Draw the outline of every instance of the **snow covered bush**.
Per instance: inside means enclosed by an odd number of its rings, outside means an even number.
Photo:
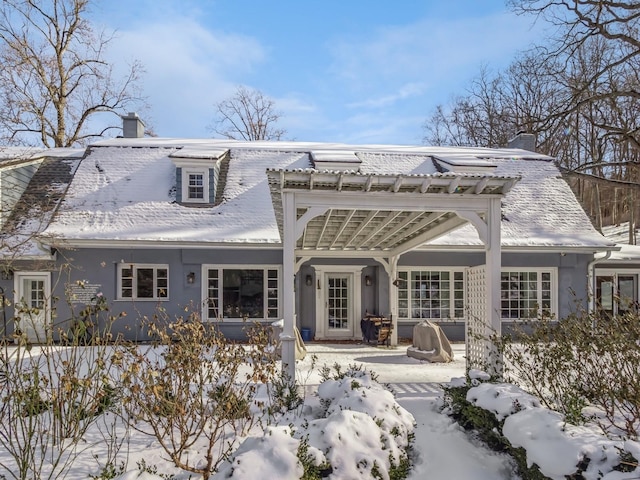
[[[557,322],[545,317],[518,325],[512,336],[492,339],[503,353],[505,368],[505,381],[518,384],[525,390],[539,398],[544,406],[562,413],[569,422],[579,424],[592,420],[597,421],[604,433],[636,439],[640,428],[640,384],[637,380],[640,369],[640,316],[632,311],[622,315],[611,316],[604,312],[589,313],[581,311]]]
[[[455,381],[445,389],[445,410],[465,429],[472,430],[494,450],[507,452],[513,457],[520,475],[524,479],[552,479],[579,478],[587,480],[628,478],[616,476],[621,472],[630,472],[637,468],[636,452],[640,452],[640,445],[635,442],[609,439],[596,428],[569,424],[563,415],[542,406],[538,398],[529,394],[512,384],[479,382],[473,378],[468,381]]]
[[[375,381],[371,373],[358,368],[343,370],[336,366],[334,378],[325,377],[318,390],[320,405],[314,409],[308,408],[309,416],[284,415],[279,423],[290,426],[269,428],[261,438],[247,438],[214,478],[245,479],[255,479],[255,465],[259,460],[261,467],[261,478],[270,478],[268,472],[275,472],[276,478],[320,479],[325,478],[334,480],[367,479],[396,480],[406,478],[410,468],[409,454],[414,426],[414,417],[396,402],[392,393]],[[291,472],[289,476],[280,476],[279,471]]]

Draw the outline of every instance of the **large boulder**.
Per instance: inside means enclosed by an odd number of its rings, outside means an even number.
[[[454,355],[449,341],[440,326],[429,321],[425,320],[416,325],[413,330],[413,345],[407,349],[407,355],[411,357],[432,362],[442,362],[447,363],[452,361]]]

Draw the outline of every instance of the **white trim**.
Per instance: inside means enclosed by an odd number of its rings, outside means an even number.
[[[501,245],[502,252],[521,253],[560,253],[593,254],[610,251],[618,251],[619,248],[608,246],[564,246],[560,245],[552,246],[517,246]],[[446,252],[450,251],[459,252],[473,252],[484,251],[485,246],[479,243],[477,244],[456,245],[428,244],[422,245],[414,249],[416,251],[439,251]]]
[[[117,263],[116,301],[132,301],[141,302],[152,301],[156,302],[160,301],[164,302],[170,300],[170,273],[169,264],[149,263],[125,262]],[[137,278],[134,272],[139,269],[153,269],[153,297],[137,297]],[[134,270],[132,273],[132,297],[127,297],[122,296],[122,270],[125,268],[130,268]],[[167,277],[166,296],[162,297],[158,296],[157,273],[157,269],[165,269],[167,273]]]
[[[600,268],[596,267],[595,272],[596,276],[611,276],[619,274],[625,275],[629,275],[636,274],[640,275],[640,267],[636,266],[628,268],[624,268],[621,264],[620,268],[609,268],[611,267],[604,268]]]
[[[263,317],[256,319],[264,321],[275,321],[281,318],[283,309],[282,302],[283,294],[282,265],[278,264],[202,264],[200,273],[201,277],[201,298],[200,302],[201,308],[201,319],[206,322],[221,322],[230,323],[243,321],[243,317],[225,317],[223,312],[219,312],[217,318],[208,318],[208,270],[218,270],[219,274],[219,290],[218,303],[220,306],[223,286],[223,279],[220,275],[220,271],[228,269],[233,270],[262,270],[265,281],[263,295]],[[268,270],[276,270],[278,275],[277,279],[278,283],[277,292],[278,311],[275,317],[268,317],[268,299],[267,295],[268,291]]]
[[[199,167],[191,167],[182,167],[181,174],[182,172],[182,192],[181,203],[211,203],[209,187],[209,168]],[[203,189],[203,198],[189,198],[189,179],[190,175],[202,175],[203,183],[202,187]]]
[[[330,338],[362,338],[362,333],[360,327],[359,321],[362,317],[362,292],[361,283],[363,270],[368,266],[364,265],[311,265],[315,270],[316,283],[315,288],[316,293],[315,297],[316,313],[315,337],[319,339]],[[353,329],[352,336],[344,337],[338,337],[329,335],[325,328],[326,324],[326,286],[327,276],[334,273],[339,274],[352,274],[351,288],[349,293],[352,298],[350,315],[351,314],[353,321]]]
[[[551,314],[557,317],[559,309],[558,273],[558,267],[507,267],[501,269],[499,294],[502,295],[501,275],[504,273],[514,272],[519,273],[528,273],[532,272],[541,273],[550,273],[550,288],[551,300],[550,304]],[[542,280],[540,275],[538,275],[537,284],[538,303],[542,300],[541,295],[541,284]],[[506,322],[518,320],[513,318],[506,317],[502,317],[502,309],[500,303],[500,315],[502,322]]]
[[[182,157],[180,157],[180,152],[176,152],[168,156],[177,168],[213,168],[219,165],[220,160],[228,151],[228,149],[222,149],[210,158]]]
[[[59,237],[49,238],[45,236],[40,237],[40,242],[44,245],[61,248],[70,247],[123,248],[139,248],[150,249],[179,248],[196,250],[213,248],[234,250],[241,249],[264,250],[283,250],[281,241],[249,242],[213,242],[199,241],[195,242],[150,240],[80,239],[63,239]],[[584,247],[557,246],[545,247],[528,247],[506,246],[501,247],[502,252],[517,253],[561,253],[594,254],[600,252],[620,250],[619,248],[602,246]],[[379,256],[388,257],[391,252],[351,251],[318,251],[304,250],[297,253],[311,257],[321,257],[370,258]],[[414,251],[461,252],[475,253],[484,252],[485,248],[481,243],[477,245],[422,245],[414,249]]]
[[[614,315],[618,313],[620,302],[619,295],[619,276],[635,276],[635,284],[634,301],[640,300],[640,269],[636,266],[632,268],[595,268],[593,293],[592,296],[592,302],[593,304],[592,311],[594,311],[597,300],[597,281],[598,277],[611,277],[614,284],[614,298],[618,296],[618,301],[613,300],[612,310]]]
[[[398,274],[407,272],[408,282],[411,283],[411,272],[419,271],[420,272],[446,272],[450,273],[449,284],[449,311],[452,316],[455,311],[454,284],[455,280],[454,277],[455,273],[462,273],[463,289],[463,312],[461,317],[451,316],[447,318],[429,318],[425,320],[440,322],[453,322],[457,321],[464,322],[465,318],[465,309],[467,304],[466,279],[466,273],[467,267],[442,267],[429,265],[425,266],[403,266],[397,268]],[[405,324],[412,324],[426,319],[412,317],[410,314],[408,317],[401,317],[399,314],[399,298],[397,299],[398,309],[398,323]],[[408,297],[408,313],[411,314],[412,308],[411,303],[411,286],[407,285]]]
[[[57,237],[53,238],[42,236],[39,240],[44,244],[56,248],[81,248],[85,247],[102,248],[120,248],[143,249],[156,249],[179,248],[195,250],[208,249],[213,248],[235,250],[239,249],[256,250],[282,250],[282,244],[279,242],[216,242],[196,241],[192,242],[176,241],[150,240],[139,241],[135,240],[114,240],[70,239],[68,240]]]

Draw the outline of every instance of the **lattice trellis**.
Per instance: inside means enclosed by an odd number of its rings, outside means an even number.
[[[488,331],[487,304],[486,273],[485,265],[479,265],[479,266],[468,268],[466,272],[466,283],[467,287],[466,298],[467,302],[466,327],[465,331],[466,341],[467,370],[472,368],[481,369],[485,369],[488,364],[490,347],[488,339]]]

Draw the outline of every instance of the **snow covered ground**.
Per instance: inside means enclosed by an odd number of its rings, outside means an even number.
[[[336,363],[346,367],[351,364],[358,364],[377,373],[379,383],[388,384],[394,392],[399,404],[413,415],[416,427],[414,449],[416,457],[415,464],[409,478],[415,480],[427,478],[434,480],[442,479],[491,480],[515,478],[508,457],[494,452],[472,441],[462,429],[447,416],[439,412],[439,402],[442,392],[440,384],[449,382],[452,378],[465,376],[464,344],[453,344],[454,361],[447,364],[438,364],[417,360],[406,355],[406,345],[391,348],[352,344],[324,344],[312,343],[307,345],[308,353],[304,360],[297,362],[297,381],[305,387],[306,396],[312,396],[320,381],[319,367],[323,365],[331,366]],[[263,474],[254,478],[285,479],[284,472],[271,472],[270,476]],[[120,480],[132,480],[138,477],[136,472],[131,472]],[[156,480],[156,477],[146,476],[144,480]]]
[[[489,450],[476,442],[439,409],[442,391],[439,384],[465,376],[464,345],[454,343],[454,361],[447,364],[434,364],[407,357],[405,346],[387,348],[364,345],[311,343],[305,360],[297,363],[297,380],[303,387],[309,406],[303,410],[309,419],[320,404],[316,394],[320,381],[319,368],[323,365],[331,366],[337,363],[346,369],[350,364],[357,364],[376,373],[380,383],[389,385],[402,409],[395,407],[387,391],[369,383],[366,378],[358,378],[358,382],[368,389],[360,399],[353,395],[349,387],[351,380],[322,387],[320,393],[335,402],[330,409],[337,413],[338,421],[287,419],[283,425],[270,426],[266,435],[257,437],[239,450],[243,452],[241,467],[232,478],[244,479],[279,480],[298,478],[295,452],[300,441],[290,435],[290,427],[297,428],[306,423],[310,437],[324,435],[319,441],[354,466],[353,460],[372,451],[371,446],[381,437],[373,418],[382,418],[389,424],[404,428],[415,420],[414,467],[408,479],[448,480],[453,479],[477,480],[516,479],[509,457]],[[536,401],[511,385],[481,384],[470,391],[472,401],[502,417],[508,417],[511,443],[524,445],[550,478],[563,479],[586,451],[598,455],[594,465],[606,472],[616,459],[617,447],[624,447],[640,459],[640,445],[634,442],[610,442],[594,435],[591,429],[568,426],[554,413],[539,407]],[[114,416],[99,420],[101,424],[87,432],[82,454],[76,458],[66,478],[73,479],[94,478],[107,455],[117,446],[128,461],[119,480],[159,480],[172,475],[175,480],[197,478],[172,466],[156,440],[137,431],[127,431],[125,440],[122,425],[111,428],[110,422],[119,423]],[[613,472],[601,477],[594,468],[594,475],[584,475],[588,479],[622,480],[628,478],[640,478],[639,472],[627,473]],[[332,474],[331,480],[353,480],[370,477],[354,474],[353,469],[342,475]],[[10,464],[4,453],[0,451],[0,463]],[[514,397],[522,411],[514,411]],[[147,466],[147,471],[141,472],[140,465]],[[384,458],[388,451],[388,446],[380,456]],[[231,477],[215,475],[214,479]],[[390,435],[386,442],[395,441]],[[314,455],[323,455],[312,449]]]
[[[455,359],[449,363],[431,363],[406,356],[407,345],[388,348],[363,345],[338,345],[308,344],[308,356],[297,365],[299,382],[308,378],[309,385],[318,383],[317,369],[311,370],[314,355],[318,364],[361,364],[376,373],[380,382],[390,385],[399,403],[413,414],[416,424],[414,448],[417,458],[409,480],[449,480],[453,479],[480,480],[512,479],[514,475],[508,457],[496,453],[472,441],[462,428],[445,415],[439,412],[441,389],[440,384],[447,383],[453,378],[463,377],[465,373],[465,344],[452,344]]]

